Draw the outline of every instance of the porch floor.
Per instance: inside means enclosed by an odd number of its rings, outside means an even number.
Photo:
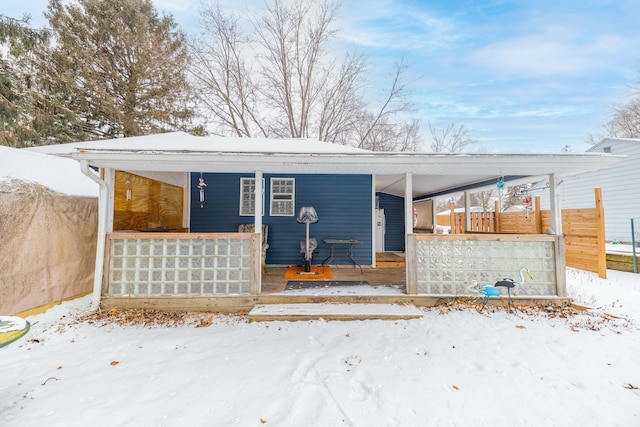
[[[406,274],[404,268],[372,268],[364,266],[361,273],[360,268],[349,266],[338,266],[332,265],[331,269],[334,277],[323,281],[363,281],[368,283],[374,293],[383,293],[387,294],[391,292],[402,294],[406,293]],[[282,267],[267,267],[262,276],[262,294],[276,294],[283,293],[286,285],[289,280],[283,277],[288,268]]]

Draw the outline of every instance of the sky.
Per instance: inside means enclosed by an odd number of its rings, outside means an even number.
[[[366,55],[370,66],[369,95],[372,100],[379,98],[395,62],[404,61],[409,67],[407,74],[411,81],[411,100],[415,105],[414,117],[420,119],[426,134],[428,124],[441,128],[453,122],[464,125],[479,142],[473,150],[481,152],[559,152],[568,144],[574,152],[583,152],[588,146],[585,142],[590,135],[597,135],[614,107],[624,101],[631,87],[640,84],[640,26],[636,24],[640,11],[638,0],[487,0],[432,0],[351,0],[343,2],[337,25],[340,30],[335,46],[336,51],[355,51]],[[173,15],[184,31],[192,34],[197,31],[200,0],[153,0],[158,10]],[[0,13],[15,17],[31,13],[33,26],[47,25],[42,13],[46,8],[46,0],[1,0]],[[262,9],[264,0],[220,0],[221,8],[242,13]]]

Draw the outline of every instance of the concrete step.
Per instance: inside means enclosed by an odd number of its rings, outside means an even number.
[[[321,319],[346,321],[359,320],[404,320],[420,318],[425,314],[413,305],[382,304],[344,304],[322,303],[304,303],[302,304],[264,304],[256,305],[248,314],[249,321],[304,321]]]

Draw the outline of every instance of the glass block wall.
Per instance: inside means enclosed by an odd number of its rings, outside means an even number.
[[[528,267],[534,279],[526,278],[524,285],[512,290],[512,295],[523,296],[556,296],[557,291],[555,249],[554,240],[540,241],[465,240],[418,239],[416,243],[417,260],[416,258],[418,293],[434,295],[475,295],[469,289],[468,281],[477,280],[479,287],[493,285],[499,280],[505,278],[519,279],[520,268]]]
[[[112,238],[110,242],[108,280],[107,293],[112,296],[210,296],[250,294],[251,286],[251,240],[225,238],[169,239],[122,239]]]

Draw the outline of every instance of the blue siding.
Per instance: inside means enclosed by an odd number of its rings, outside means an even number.
[[[385,241],[385,251],[395,251],[404,252],[405,248],[405,235],[404,202],[404,198],[382,193],[376,193],[379,203],[379,208],[385,211],[386,228]]]
[[[329,254],[329,247],[321,241],[326,238],[343,239],[350,238],[360,240],[362,244],[353,246],[354,257],[361,265],[370,265],[372,261],[372,202],[371,177],[367,175],[273,175],[265,174],[265,214],[262,222],[269,225],[267,264],[292,265],[302,263],[302,255],[299,250],[300,241],[305,239],[305,225],[297,223],[296,216],[289,217],[269,216],[270,177],[295,178],[295,214],[304,206],[311,206],[315,208],[319,219],[317,223],[310,225],[310,236],[317,238],[319,245],[313,256],[313,264],[320,264]],[[204,208],[200,208],[198,183],[199,173],[191,173],[191,222],[190,227],[192,232],[236,232],[239,223],[253,223],[253,217],[239,217],[240,177],[253,177],[253,174],[203,174],[206,183]],[[337,253],[332,264],[349,264],[348,257]]]

